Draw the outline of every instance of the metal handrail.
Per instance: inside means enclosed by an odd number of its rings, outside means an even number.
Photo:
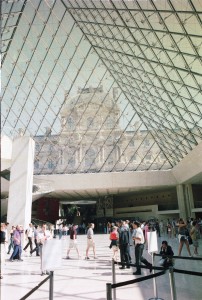
[[[24,300],[26,299],[32,294],[41,286],[48,280],[50,279],[49,290],[49,300],[53,300],[53,278],[54,272],[52,271],[50,271],[50,275],[42,281],[35,287],[29,292],[26,295],[19,299],[20,300]]]

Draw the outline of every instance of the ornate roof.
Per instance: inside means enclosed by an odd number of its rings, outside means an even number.
[[[67,115],[67,114],[71,113],[72,109],[76,110],[80,108],[84,109],[84,106],[88,106],[91,109],[96,109],[101,106],[101,111],[105,108],[109,110],[113,108],[113,112],[116,112],[120,110],[118,106],[113,97],[113,95],[108,92],[104,92],[102,88],[90,88],[82,90],[80,89],[78,90],[78,94],[72,97],[68,95],[65,99],[65,103],[63,107],[60,112],[61,116]]]

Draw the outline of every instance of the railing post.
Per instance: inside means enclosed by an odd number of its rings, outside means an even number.
[[[106,294],[107,298],[105,299],[109,300],[112,300],[112,290],[111,285],[112,284],[108,283],[106,285],[106,292],[107,296]]]
[[[50,277],[49,292],[49,300],[53,300],[53,276],[54,272],[52,271],[50,271]]]
[[[176,292],[175,281],[173,267],[171,267],[173,266],[169,267],[169,277],[170,281],[171,295],[171,300],[177,300]]]
[[[157,278],[153,277],[153,281],[154,295],[155,298],[158,298],[157,290],[156,279]],[[154,254],[152,251],[152,266],[154,266]],[[155,274],[155,270],[153,268],[152,273],[153,274]]]
[[[114,260],[113,258],[112,261],[112,283],[115,284],[116,282],[115,266]],[[113,300],[116,300],[116,288],[114,288],[113,291]]]

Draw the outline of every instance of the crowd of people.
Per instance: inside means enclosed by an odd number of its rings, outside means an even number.
[[[112,257],[115,261],[119,261],[119,252],[121,265],[120,269],[130,268],[131,261],[131,243],[134,243],[134,252],[136,268],[134,275],[141,275],[141,264],[144,263],[151,273],[152,268],[152,264],[143,257],[143,250],[148,248],[147,233],[151,231],[156,231],[158,236],[166,236],[168,240],[175,237],[179,239],[178,256],[180,256],[184,245],[186,246],[189,256],[195,255],[199,255],[198,249],[199,245],[198,241],[201,234],[201,219],[195,220],[190,218],[186,221],[180,218],[179,220],[169,220],[165,221],[151,220],[145,222],[122,220],[107,223],[107,234],[109,234],[109,248],[112,249]],[[42,263],[43,247],[44,243],[50,239],[59,237],[60,240],[65,235],[61,232],[64,225],[57,222],[57,230],[52,226],[48,229],[46,224],[38,225],[29,224],[28,228],[24,230],[21,225],[12,226],[8,233],[9,223],[1,223],[1,280],[3,277],[3,272],[6,255],[12,253],[8,261],[12,262],[15,260],[22,261],[22,251],[27,252],[29,248],[29,255],[32,256],[34,252],[41,258],[41,275],[48,274],[48,271],[43,269]],[[78,228],[77,224],[70,224],[65,230],[69,235],[69,244],[66,258],[70,260],[70,253],[74,248],[79,258],[81,258],[77,242]],[[94,259],[97,259],[96,252],[96,247],[94,237],[94,223],[89,223],[85,228],[87,243],[85,257],[86,261],[90,259],[89,252],[92,249]],[[163,256],[160,261],[160,265],[166,267],[172,263],[173,250],[166,239],[162,242],[160,254]],[[190,243],[192,243],[194,251],[192,255],[190,248]],[[24,239],[24,233],[27,241],[23,249]]]

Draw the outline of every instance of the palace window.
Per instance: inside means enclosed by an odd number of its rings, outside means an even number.
[[[34,163],[34,168],[38,169],[39,167],[39,160],[37,159]]]
[[[87,128],[92,127],[93,127],[93,118],[91,117],[90,116],[87,120]]]
[[[114,123],[113,119],[110,115],[108,118],[107,116],[106,125],[108,128],[112,128],[113,127],[113,123]]]
[[[71,116],[67,118],[67,122],[69,130],[70,129],[74,129],[75,125],[75,124],[74,120]]]
[[[53,169],[54,168],[54,164],[52,160],[48,160],[48,167],[49,169]]]
[[[85,167],[89,167],[95,163],[96,153],[94,149],[90,149],[86,151],[85,158]]]
[[[134,147],[135,143],[134,144],[134,140],[130,140],[129,145],[130,147]]]
[[[149,139],[145,139],[144,142],[144,146],[148,146],[146,147],[150,146],[150,140]]]
[[[133,162],[137,160],[137,155],[135,154],[133,154],[131,158],[132,163]]]
[[[68,166],[72,168],[76,167],[75,166],[75,159],[76,158],[72,157],[68,160]]]

